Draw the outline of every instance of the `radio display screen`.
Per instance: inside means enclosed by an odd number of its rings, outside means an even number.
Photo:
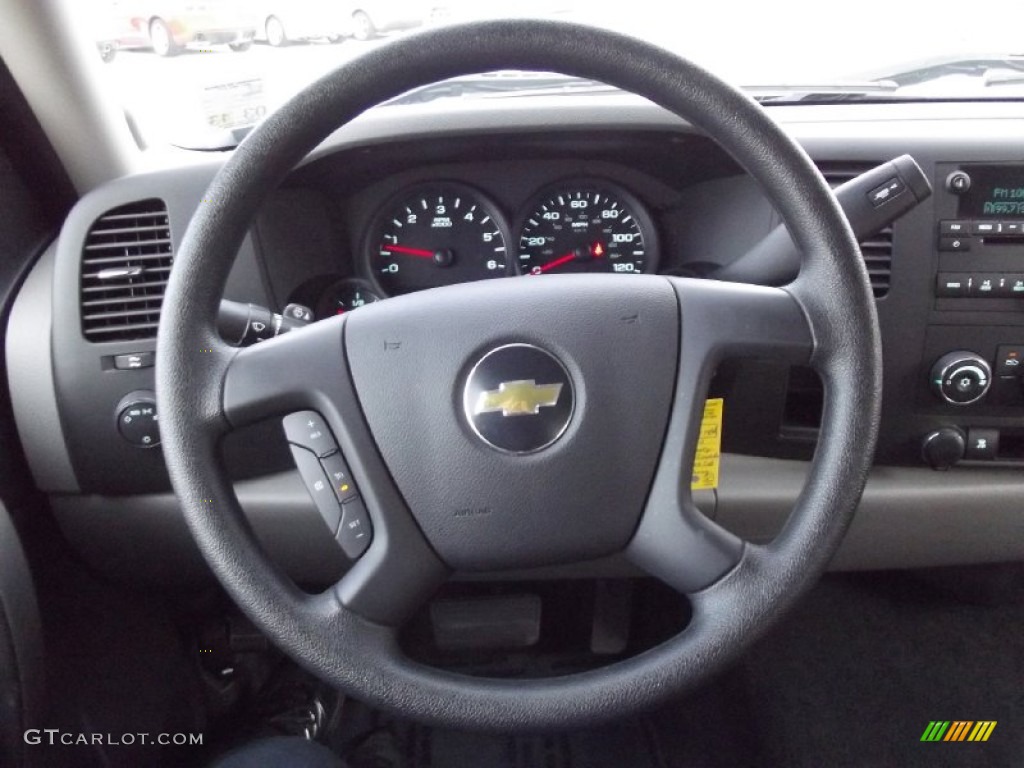
[[[971,185],[968,191],[962,195],[959,208],[960,218],[1024,218],[1024,165],[978,165],[965,168],[971,179]]]

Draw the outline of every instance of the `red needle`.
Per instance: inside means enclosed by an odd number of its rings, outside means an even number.
[[[434,252],[426,250],[407,247],[398,245],[386,244],[382,244],[380,251],[388,251],[425,258],[434,258]]]
[[[531,270],[530,274],[541,274],[548,271],[570,262],[576,258],[576,252],[571,252],[563,256],[557,258],[543,265],[536,267]]]

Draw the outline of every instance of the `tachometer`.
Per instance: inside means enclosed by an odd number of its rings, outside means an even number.
[[[368,251],[370,271],[383,291],[390,295],[401,294],[442,285],[505,276],[508,272],[505,226],[496,208],[477,191],[458,182],[420,186],[403,192],[379,213],[371,230]]]
[[[517,254],[520,273],[530,275],[573,272],[611,272],[628,274],[653,271],[656,266],[657,250],[653,225],[641,204],[625,190],[604,182],[564,184],[543,194],[531,205],[520,229]]]

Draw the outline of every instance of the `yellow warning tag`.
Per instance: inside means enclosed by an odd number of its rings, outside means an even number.
[[[706,400],[694,462],[691,487],[693,490],[714,489],[718,487],[721,446],[721,436],[724,400],[720,398]]]

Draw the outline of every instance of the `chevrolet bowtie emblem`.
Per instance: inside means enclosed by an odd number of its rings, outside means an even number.
[[[474,415],[497,412],[501,412],[504,417],[514,416],[537,415],[541,407],[552,407],[557,404],[563,385],[559,383],[539,385],[532,379],[502,382],[496,390],[485,391],[480,393],[474,409]]]

